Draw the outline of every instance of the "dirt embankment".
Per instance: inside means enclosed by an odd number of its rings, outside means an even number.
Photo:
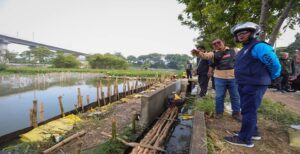
[[[222,119],[215,119],[211,118],[207,119],[208,134],[214,143],[213,148],[216,153],[229,154],[235,153],[256,154],[276,154],[280,153],[285,154],[300,154],[300,149],[294,148],[289,145],[289,136],[286,130],[270,120],[266,120],[262,118],[258,118],[258,125],[262,138],[260,141],[254,141],[254,148],[247,148],[233,145],[229,144],[224,141],[223,137],[228,136],[233,136],[232,131],[236,131],[240,130],[241,123],[238,122],[232,119],[230,115],[226,114]],[[292,93],[286,93],[272,92],[272,90],[268,90],[263,98],[267,98],[275,102],[280,102],[285,105],[287,109],[300,115],[300,92]]]
[[[286,108],[291,111],[295,113],[300,115],[300,91],[294,92],[289,92],[283,93],[279,92],[275,92],[272,90],[268,90],[265,95],[264,98],[267,98],[275,102],[280,102],[285,105]]]

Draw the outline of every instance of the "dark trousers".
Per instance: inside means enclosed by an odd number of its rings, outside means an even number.
[[[280,85],[280,89],[278,90],[283,90],[281,91],[286,90],[287,90],[288,81],[289,75],[288,74],[284,74],[280,76],[282,77],[282,79]]]
[[[207,75],[205,74],[203,75],[198,75],[198,79],[199,85],[201,89],[200,94],[199,93],[200,97],[201,97],[206,95],[208,86],[209,79]]]
[[[251,137],[255,134],[258,133],[257,122],[257,111],[262,101],[263,96],[266,91],[267,87],[268,86],[260,85],[238,85],[238,89],[240,97],[241,108],[242,120],[242,124],[241,129],[239,133],[239,138],[242,140],[247,141],[251,141]]]
[[[187,79],[192,78],[192,71],[190,69],[186,69],[186,71]]]

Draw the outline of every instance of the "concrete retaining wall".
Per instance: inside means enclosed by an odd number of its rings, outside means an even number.
[[[158,90],[157,90],[153,93],[147,96],[142,96],[141,101],[141,116],[140,123],[143,127],[147,127],[153,123],[155,119],[159,117],[165,110],[167,106],[166,105],[168,95],[173,94],[171,93],[175,91],[177,92],[181,89],[180,86],[180,80],[177,80],[177,81]]]

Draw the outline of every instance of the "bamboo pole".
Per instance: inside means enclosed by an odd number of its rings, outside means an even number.
[[[71,136],[56,144],[50,148],[43,151],[42,153],[45,154],[49,153],[53,151],[58,148],[74,139],[83,135],[86,134],[86,131],[82,131],[77,133],[75,134],[74,134]]]
[[[108,79],[107,82],[107,92],[108,102],[111,103],[111,90],[110,79]]]
[[[40,104],[39,120],[40,122],[44,121],[44,106],[42,102]]]
[[[33,119],[32,117],[33,122],[33,126],[35,129],[38,125],[37,118],[37,111],[38,113],[37,108],[37,100],[33,100],[33,108],[32,113]]]
[[[175,119],[177,115],[178,111],[179,110],[175,107],[176,108],[169,108],[166,112],[165,111],[161,117],[147,134],[141,141],[140,144],[149,145],[154,147],[158,147],[162,145],[162,141],[165,139],[166,135],[170,128],[174,120],[164,120],[167,119]],[[132,153],[133,154],[141,153],[145,154],[150,153],[156,153],[156,151],[158,150],[145,147],[140,146],[133,148]]]
[[[100,89],[101,99],[103,100],[103,104],[106,105],[105,95],[104,94],[102,81],[100,79]]]
[[[129,96],[131,94],[130,91],[130,87],[129,78],[127,81],[128,92],[127,90]]]
[[[90,103],[90,98],[88,94],[86,97],[87,101],[87,105],[91,104]]]
[[[117,101],[119,99],[118,86],[118,78],[116,78],[114,88],[114,94]]]
[[[80,141],[79,137],[77,137],[78,139],[76,146],[76,152],[74,153],[79,154],[81,153],[81,150],[83,142],[81,141]]]
[[[99,83],[97,81],[96,86],[96,94],[97,96],[96,97],[98,105],[100,108],[100,104],[99,91]]]
[[[81,107],[80,97],[81,95],[80,88],[77,88],[77,103],[78,107]]]
[[[159,147],[155,147],[150,145],[146,145],[133,142],[127,142],[124,140],[118,137],[116,139],[118,140],[124,144],[131,147],[137,147],[139,146],[148,148],[153,149],[155,149],[162,152],[166,152],[167,151]],[[109,134],[104,132],[101,132],[102,135],[104,135],[108,137],[113,137]]]
[[[101,92],[101,97],[103,101],[103,104],[106,105],[106,101],[104,93],[105,92]]]
[[[30,115],[29,113],[30,117],[30,126],[33,126],[33,109],[30,109]]]
[[[123,89],[124,97],[126,97],[126,80],[124,78],[123,83]]]
[[[59,96],[58,98],[60,107],[61,115],[63,118],[65,116],[64,111],[63,103],[62,100],[62,96]],[[77,105],[76,109],[76,111],[78,107]]]
[[[116,121],[115,116],[113,116],[112,121],[112,140],[116,140],[117,129],[116,128]]]
[[[138,84],[138,76],[135,83],[135,86],[134,91],[137,92]]]

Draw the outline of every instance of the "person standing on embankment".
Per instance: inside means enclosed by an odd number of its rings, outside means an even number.
[[[265,93],[272,80],[276,79],[280,74],[281,70],[281,66],[272,46],[264,42],[257,40],[257,37],[260,32],[260,27],[256,24],[252,22],[246,22],[235,25],[231,30],[231,32],[234,36],[237,41],[243,44],[243,48],[238,52],[234,69],[235,69],[235,75],[238,86],[238,89],[240,97],[242,117],[242,124],[240,130],[234,132],[235,135],[231,137],[224,137],[225,141],[231,144],[247,147],[254,147],[252,140],[261,140],[257,126],[257,111],[262,101],[263,96]]]
[[[215,99],[216,105],[216,118],[220,119],[221,118],[223,117],[224,109],[224,102],[226,94],[226,90],[228,90],[230,95],[232,112],[232,117],[237,120],[241,122],[240,104],[240,100],[239,95],[237,89],[237,85],[235,79],[234,72],[234,68],[235,58],[236,52],[232,49],[228,47],[226,47],[223,40],[219,39],[215,39],[212,43],[212,44],[214,48],[215,52],[204,52],[204,50],[200,49],[194,49],[191,51],[193,55],[199,57],[203,59],[211,60],[213,64],[212,64],[215,69],[214,72],[214,77],[216,93]]]

